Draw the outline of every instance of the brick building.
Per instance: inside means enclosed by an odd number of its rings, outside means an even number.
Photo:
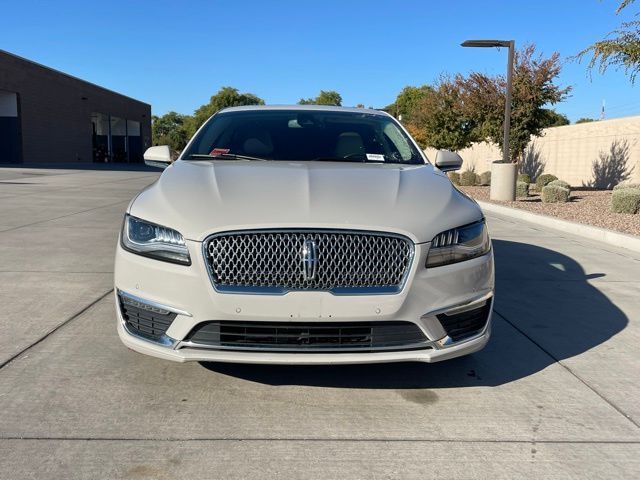
[[[17,56],[0,49],[0,164],[17,164],[124,163],[141,163],[143,151],[151,144],[151,107],[147,104]]]

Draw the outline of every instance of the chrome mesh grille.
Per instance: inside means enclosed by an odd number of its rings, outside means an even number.
[[[400,289],[410,268],[413,255],[413,244],[406,238],[394,235],[366,232],[332,231],[250,231],[215,235],[205,242],[205,253],[214,286],[221,291],[248,291],[279,292],[293,290],[327,290],[339,293],[393,293]],[[311,241],[314,249],[314,263],[311,276],[305,266],[305,250]]]

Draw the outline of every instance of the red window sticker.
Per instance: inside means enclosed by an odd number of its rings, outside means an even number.
[[[214,148],[210,153],[211,156],[217,156],[229,153],[230,149],[222,148]]]

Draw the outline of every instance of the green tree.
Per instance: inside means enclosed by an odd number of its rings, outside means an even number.
[[[474,121],[465,113],[463,107],[461,85],[456,79],[450,79],[442,76],[434,86],[423,89],[410,114],[410,122],[407,122],[407,128],[422,148],[429,146],[437,149],[460,150],[471,145],[473,141],[477,140]]]
[[[569,125],[570,121],[566,115],[559,113],[552,109],[543,109],[543,128],[555,127],[560,126]]]
[[[341,106],[342,104],[342,97],[338,92],[330,90],[329,91],[321,90],[318,96],[314,98],[300,99],[298,102],[299,105],[318,105]]]
[[[576,120],[575,124],[589,123],[595,121],[595,119],[586,117],[583,117]]]
[[[536,55],[534,45],[529,45],[517,52],[515,59],[514,78],[513,86],[514,94],[510,148],[511,159],[515,161],[522,158],[532,136],[539,136],[545,127],[546,111],[543,107],[547,105],[554,105],[565,99],[571,91],[571,87],[561,87],[555,83],[562,69],[559,53],[555,52],[548,58],[544,58],[540,55]],[[502,135],[498,143],[502,146]],[[506,91],[506,80],[503,85]]]
[[[565,99],[572,87],[562,88],[555,83],[561,71],[560,57],[557,52],[546,58],[535,54],[535,45],[528,45],[516,52],[513,77],[513,88],[510,139],[510,160],[515,161],[521,160],[532,136],[539,136],[544,128],[548,126],[549,114],[546,106],[555,104]],[[457,77],[462,93],[463,104],[462,111],[475,125],[478,137],[492,141],[503,147],[503,112],[506,94],[506,80],[503,76],[491,77],[478,73],[473,73],[467,78]]]
[[[404,87],[398,95],[394,103],[388,106],[384,109],[388,113],[398,118],[402,117],[402,122],[406,124],[412,124],[414,121],[414,117],[420,106],[420,104],[426,97],[434,92],[434,88],[428,85],[424,85],[419,87],[408,86]]]
[[[152,139],[153,145],[168,145],[173,152],[181,151],[184,147],[189,138],[185,124],[190,119],[186,116],[172,111],[160,116],[152,116]]]
[[[192,118],[188,121],[186,126],[188,137],[191,137],[197,130],[207,119],[218,111],[225,108],[237,106],[252,105],[264,105],[264,100],[253,94],[249,93],[241,93],[235,88],[227,86],[221,88],[216,94],[211,97],[209,103],[203,105],[196,110]]]
[[[608,38],[597,42],[588,47],[577,54],[576,57],[579,61],[586,56],[591,56],[588,66],[589,71],[593,70],[596,66],[601,74],[605,72],[609,66],[613,66],[619,68],[623,68],[630,78],[633,84],[640,71],[640,20],[632,20],[634,21],[623,22],[620,27],[609,34]],[[623,0],[619,5],[616,11],[616,15],[635,1],[636,0]]]

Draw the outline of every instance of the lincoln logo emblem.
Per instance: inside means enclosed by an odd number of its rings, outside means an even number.
[[[312,240],[308,239],[304,241],[302,252],[302,271],[303,279],[306,281],[314,280],[316,276],[317,270],[317,248],[316,243]]]

